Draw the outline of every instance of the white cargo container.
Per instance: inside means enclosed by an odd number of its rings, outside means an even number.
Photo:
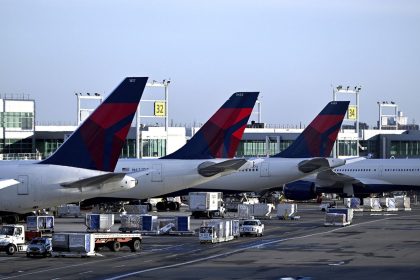
[[[143,230],[142,223],[142,215],[136,214],[123,214],[125,215],[121,215],[121,224],[119,230],[123,232],[128,232],[139,231]]]
[[[342,226],[349,225],[350,223],[346,221],[346,215],[342,213],[326,213],[324,226]]]
[[[410,199],[409,197],[405,196],[399,196],[394,198],[395,200],[395,207],[399,210],[404,210],[409,211],[411,210]]]
[[[287,203],[280,203],[279,205],[278,203],[276,207],[277,211],[277,215],[278,219],[286,220],[287,219],[294,219],[295,216],[297,212],[297,204]]]
[[[91,214],[86,214],[86,217],[85,224],[87,228],[87,231],[105,232],[110,230],[111,228],[114,224],[114,214],[95,214],[89,213]]]
[[[344,206],[348,208],[355,209],[360,209],[361,207],[361,202],[360,198],[354,197],[350,198],[344,198]]]
[[[189,192],[189,209],[192,213],[192,216],[196,218],[203,217],[213,218],[214,217],[223,217],[225,213],[225,210],[223,206],[222,193],[220,192]]]
[[[238,211],[237,209],[238,214],[238,218],[241,219],[247,219],[251,216],[250,214],[250,210],[248,206],[248,204],[238,204]]]
[[[205,222],[200,226],[199,233],[199,237],[200,243],[213,243],[224,242],[232,240],[238,236],[239,232],[239,220],[211,220]]]
[[[27,225],[26,229],[29,231],[37,231],[50,232],[54,231],[54,217],[52,216],[28,216],[26,220],[27,220]]]
[[[80,207],[79,205],[73,204],[65,204],[67,205],[62,205],[57,207],[57,216],[61,218],[62,217],[66,217],[73,216],[76,218],[80,217],[81,216]]]
[[[326,220],[325,225],[332,225],[343,226],[351,224],[353,217],[353,209],[347,208],[329,208],[327,211],[326,216]],[[344,215],[344,220],[342,220],[341,216],[337,216],[334,218],[333,214],[340,215]],[[333,220],[335,221],[329,224],[328,220]]]
[[[238,207],[238,214],[239,218],[243,219],[247,219],[251,217],[262,218],[262,219],[271,217],[270,214],[273,209],[274,209],[274,205],[272,204],[257,203],[255,204],[239,204]]]
[[[380,198],[380,204],[382,208],[386,211],[395,211],[399,210],[395,207],[395,198],[394,198],[382,197],[384,198]]]
[[[364,210],[369,211],[381,211],[382,209],[380,205],[380,199],[378,198],[363,198],[363,206]]]

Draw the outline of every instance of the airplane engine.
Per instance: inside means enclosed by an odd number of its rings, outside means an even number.
[[[314,199],[317,197],[315,184],[316,183],[307,181],[300,180],[285,185],[283,189],[283,191],[284,195],[287,199],[300,201],[301,200],[307,200]]]

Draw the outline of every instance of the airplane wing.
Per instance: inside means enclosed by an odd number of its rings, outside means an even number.
[[[153,172],[158,170],[154,169],[144,169],[144,170],[136,172],[127,173],[127,175],[129,175],[131,177],[135,178],[139,178],[143,176],[148,175]]]
[[[298,168],[301,172],[306,173],[311,173],[317,171],[329,170],[331,169],[345,164],[346,162],[345,160],[336,158],[314,158],[310,159],[301,161],[298,165]]]
[[[126,175],[125,173],[105,173],[107,174],[103,174],[70,182],[61,183],[60,185],[63,187],[68,188],[78,188],[95,186],[99,186],[106,183],[120,182]]]
[[[0,189],[6,188],[11,186],[19,184],[20,182],[14,179],[0,179]]]
[[[200,164],[197,169],[199,174],[205,177],[210,177],[220,173],[232,171],[231,172],[238,170],[241,167],[248,162],[246,159],[230,159],[218,163],[207,161]]]

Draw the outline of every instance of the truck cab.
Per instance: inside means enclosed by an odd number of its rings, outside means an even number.
[[[26,251],[25,236],[24,225],[4,225],[0,227],[0,251],[5,251],[7,254],[12,255],[16,252],[22,251]]]

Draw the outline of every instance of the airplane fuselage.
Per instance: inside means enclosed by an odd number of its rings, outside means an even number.
[[[353,163],[334,169],[335,172],[349,176],[360,182],[351,182],[353,185],[355,193],[367,193],[382,192],[414,190],[420,190],[420,159],[369,159],[359,162]],[[318,181],[317,184],[317,191],[328,190],[328,188],[335,187],[341,183],[339,182]]]
[[[56,165],[38,164],[28,161],[0,161],[0,178],[13,178],[20,182],[19,184],[7,187],[0,190],[0,212],[27,213],[36,210],[59,205],[64,203],[75,202],[85,199],[95,197],[106,192],[114,192],[126,188],[126,185],[116,184],[105,184],[101,186],[84,187],[80,188],[68,187],[64,187],[60,184],[109,173],[107,172]]]
[[[134,169],[144,167],[153,169],[153,165],[162,162],[162,180],[158,182],[153,182],[150,176],[146,182],[139,179],[139,185],[129,190],[103,196],[104,197],[133,198],[140,199],[165,195],[184,195],[191,191],[220,191],[228,193],[235,192],[242,192],[261,191],[275,187],[279,187],[288,182],[307,176],[309,174],[299,171],[298,164],[307,159],[266,158],[264,158],[253,165],[246,168],[242,168],[237,172],[224,176],[205,178],[197,174],[196,167],[203,161],[191,160],[151,160],[147,163],[136,160],[119,160],[116,171],[120,172],[124,165],[132,165]],[[332,160],[330,164],[344,164],[341,160],[336,161]]]
[[[195,186],[199,184],[214,180],[224,175],[230,174],[232,172],[223,172],[210,177],[204,177],[198,173],[198,166],[204,162],[210,161],[216,163],[224,161],[227,159],[195,160],[167,159],[120,159],[117,164],[115,172],[125,172],[129,175],[133,172],[140,172],[147,169],[152,170],[150,174],[137,178],[133,175],[138,181],[138,184],[133,188],[129,190],[121,191],[117,193],[101,195],[101,197],[109,197],[133,199],[144,199],[161,196]]]

